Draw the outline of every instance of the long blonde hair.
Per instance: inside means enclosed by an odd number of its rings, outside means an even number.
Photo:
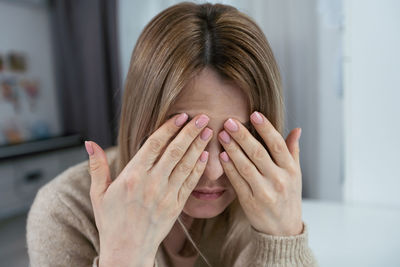
[[[126,78],[119,126],[117,176],[140,148],[145,139],[166,121],[166,114],[186,84],[205,67],[211,68],[223,78],[234,82],[246,93],[249,103],[249,115],[255,110],[261,111],[281,134],[283,134],[284,120],[284,109],[281,80],[277,64],[265,35],[256,23],[248,16],[229,5],[205,3],[199,4],[184,2],[167,8],[157,15],[146,25],[138,39],[132,54],[128,73]],[[236,198],[226,210],[229,222],[228,230],[219,258],[223,266],[231,266],[248,240],[250,225]],[[250,132],[268,149],[252,125]],[[189,239],[197,249],[187,230],[183,228]],[[204,260],[208,262],[199,251]],[[184,226],[178,218],[179,223]]]

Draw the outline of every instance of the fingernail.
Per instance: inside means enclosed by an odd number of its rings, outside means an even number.
[[[85,141],[85,146],[86,150],[89,155],[93,155],[94,153],[94,151],[92,145],[89,143],[91,142]]]
[[[176,119],[175,122],[176,126],[180,127],[181,126],[185,123],[188,118],[188,115],[185,113],[180,114]]]
[[[201,128],[205,126],[208,123],[209,119],[206,115],[202,115],[196,120],[195,124],[197,128]]]
[[[238,127],[236,123],[230,118],[231,119],[229,119],[225,122],[225,126],[231,131],[237,131],[238,129]]]
[[[225,131],[223,129],[223,131],[219,133],[220,138],[221,138],[224,143],[229,144],[231,139],[230,138],[229,134]]]
[[[263,119],[261,115],[256,111],[251,115],[251,119],[257,124],[261,124],[263,121]]]
[[[209,153],[207,151],[203,151],[200,157],[200,161],[202,162],[206,162],[207,161],[208,155]]]
[[[300,127],[300,133],[298,139],[299,142],[301,136],[302,130]]]
[[[205,141],[207,141],[211,135],[212,131],[211,129],[207,128],[206,128],[202,131],[201,135],[201,139]]]
[[[228,162],[229,161],[229,157],[225,151],[221,153],[220,156],[221,157],[223,161]]]

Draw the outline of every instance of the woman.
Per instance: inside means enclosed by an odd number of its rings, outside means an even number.
[[[70,168],[39,190],[28,216],[27,229],[28,250],[32,266],[176,266],[316,266],[317,262],[308,244],[308,232],[301,215],[301,172],[299,158],[299,141],[301,129],[293,129],[285,141],[282,136],[284,109],[279,71],[268,42],[259,27],[247,16],[229,5],[182,3],[163,10],[143,30],[133,52],[124,92],[117,147],[104,151],[93,141],[85,142],[90,159]]]

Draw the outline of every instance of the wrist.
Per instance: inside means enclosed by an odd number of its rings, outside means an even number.
[[[135,259],[130,261],[126,261],[121,259],[113,258],[107,258],[103,256],[100,256],[98,260],[98,266],[101,267],[111,267],[116,266],[125,267],[154,267],[155,265],[155,258],[141,258],[139,257]]]
[[[120,251],[101,249],[99,258],[98,265],[100,267],[111,267],[115,266],[128,267],[153,267],[155,263],[155,257],[157,251],[151,250],[130,250],[123,253]]]

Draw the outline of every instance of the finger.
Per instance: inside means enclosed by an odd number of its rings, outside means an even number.
[[[160,173],[168,177],[170,176],[172,171],[185,154],[189,147],[202,130],[208,123],[209,119],[206,115],[202,114],[197,116],[188,123],[178,134],[171,142],[168,146],[158,162],[155,165],[152,171]]]
[[[190,175],[189,176],[183,183],[179,190],[178,195],[177,193],[178,202],[182,208],[184,206],[191,193],[195,188],[197,186],[198,182],[204,171],[208,160],[208,155],[210,154],[206,151],[203,151]]]
[[[159,128],[152,134],[148,138],[141,148],[138,150],[137,154],[138,166],[142,166],[146,171],[151,169],[154,165],[155,161],[159,158],[160,154],[165,148],[170,140],[181,128],[188,118],[188,115],[185,113],[181,113],[169,119]]]
[[[301,128],[295,128],[298,130],[292,130],[285,141],[290,152],[294,160],[299,164],[299,153],[300,155],[299,141],[301,134]]]
[[[261,174],[266,175],[271,169],[276,168],[276,164],[272,160],[268,152],[264,146],[255,138],[243,124],[236,120],[232,119],[228,119],[224,124],[224,128],[230,133],[222,136],[228,139],[232,136],[232,137],[240,146],[248,157],[253,163],[257,168]]]
[[[218,137],[225,150],[232,162],[240,176],[247,181],[251,188],[253,193],[256,194],[260,187],[260,182],[264,179],[260,179],[261,175],[260,173],[253,163],[249,160],[240,147],[234,140],[230,138],[228,133],[224,130],[219,133]]]
[[[183,183],[192,171],[197,161],[207,145],[212,136],[213,131],[210,128],[206,127],[202,132],[196,139],[192,144],[182,159],[177,165],[172,172],[169,178],[169,183],[170,187],[175,188],[177,192]]]
[[[93,141],[86,141],[85,144],[86,149],[89,155],[89,169],[91,178],[91,182],[90,191],[91,198],[97,199],[103,195],[112,181],[111,179],[109,167],[106,155],[102,148]]]
[[[271,155],[277,165],[283,168],[290,167],[293,163],[293,159],[286,145],[285,141],[282,136],[275,128],[272,124],[262,113],[258,112],[253,112],[250,117],[253,124],[256,130],[264,141],[268,147],[272,155]]]
[[[251,187],[248,183],[239,173],[226,152],[225,150],[224,152],[220,153],[219,157],[225,173],[229,179],[232,185],[237,193],[238,197],[243,199],[247,199],[253,196],[254,194]]]

